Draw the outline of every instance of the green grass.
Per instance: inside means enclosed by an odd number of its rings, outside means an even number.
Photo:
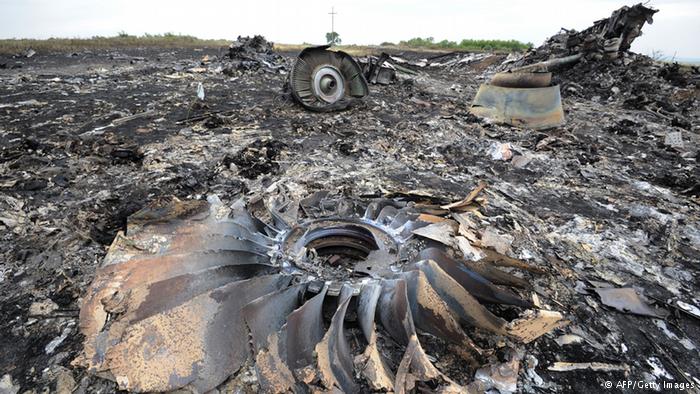
[[[452,50],[475,51],[523,51],[533,47],[533,43],[524,43],[517,40],[486,40],[464,39],[459,42],[446,40],[435,42],[434,37],[422,38],[419,37],[399,42],[399,46],[404,46],[412,48],[420,48],[439,49]]]
[[[27,50],[32,49],[40,53],[53,52],[65,52],[98,49],[121,48],[150,47],[176,48],[211,47],[228,46],[231,41],[218,39],[202,39],[192,36],[169,33],[153,35],[147,34],[140,36],[130,35],[121,32],[118,36],[106,37],[97,36],[90,38],[52,38],[43,40],[33,39],[0,39],[0,54],[17,54]]]

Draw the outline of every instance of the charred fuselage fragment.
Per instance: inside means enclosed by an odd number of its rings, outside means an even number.
[[[321,112],[345,109],[358,99],[365,97],[369,94],[368,85],[361,68],[351,56],[341,51],[330,51],[327,46],[305,48],[299,55],[295,62],[289,75],[288,85],[295,100],[307,109]]]
[[[431,364],[417,334],[427,332],[460,350],[468,365],[479,366],[486,352],[474,343],[463,328],[470,325],[498,335],[519,336],[509,324],[482,304],[496,303],[531,309],[532,303],[495,283],[528,286],[526,281],[494,268],[485,268],[460,260],[452,249],[419,236],[417,230],[430,225],[436,209],[400,199],[359,200],[318,192],[305,199],[251,199],[226,206],[215,196],[206,201],[173,201],[157,203],[130,217],[127,232],[118,234],[86,295],[80,312],[80,326],[85,338],[84,353],[78,361],[92,372],[113,378],[122,389],[139,392],[189,389],[198,392],[210,391],[250,363],[255,367],[261,392],[286,392],[300,386],[358,392],[364,387],[400,392],[424,383],[458,393],[464,389]],[[391,361],[386,356],[387,341],[404,353]],[[347,330],[356,330],[355,341],[348,341]]]
[[[470,112],[477,116],[516,126],[538,129],[544,129],[559,126],[564,123],[564,117],[559,86],[551,86],[551,72],[503,72],[495,75],[489,84],[482,84],[471,105]]]

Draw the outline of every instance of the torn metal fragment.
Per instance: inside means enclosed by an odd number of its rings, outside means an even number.
[[[531,342],[543,335],[556,329],[566,325],[570,322],[564,319],[562,314],[554,311],[541,310],[533,311],[528,311],[520,318],[508,323],[507,328],[510,335],[515,337],[526,343]]]
[[[348,342],[344,332],[344,321],[346,312],[354,290],[349,286],[345,285],[342,290],[338,300],[338,307],[332,318],[330,326],[322,341],[317,344],[316,349],[318,366],[322,381],[325,386],[330,389],[337,388],[341,389],[344,393],[352,393],[359,392],[359,386],[354,382],[353,375],[353,361]]]
[[[503,87],[490,84],[482,84],[479,89],[470,108],[470,112],[476,116],[516,126],[537,129],[545,129],[559,126],[564,123],[564,115],[561,100],[559,85],[546,87],[528,88],[519,88]]]
[[[602,303],[622,312],[665,319],[669,315],[669,311],[659,308],[654,308],[648,305],[647,301],[633,288],[592,288],[600,296]]]

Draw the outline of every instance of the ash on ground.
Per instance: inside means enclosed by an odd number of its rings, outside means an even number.
[[[668,64],[626,52],[614,59],[585,59],[554,74],[562,89],[566,125],[538,132],[486,122],[469,114],[469,105],[479,85],[513,58],[498,54],[456,54],[392,53],[393,61],[412,72],[397,72],[397,83],[371,86],[371,94],[361,105],[339,113],[309,113],[280,93],[295,54],[270,52],[257,38],[252,41],[263,53],[237,44],[228,52],[219,49],[181,50],[142,49],[35,55],[30,58],[0,58],[8,67],[0,71],[0,328],[0,392],[113,392],[116,386],[72,366],[71,362],[82,349],[77,320],[80,298],[116,233],[125,228],[126,218],[154,199],[170,197],[202,199],[213,193],[229,204],[245,194],[283,184],[305,193],[330,189],[349,194],[368,196],[415,192],[449,201],[460,200],[481,181],[488,183],[486,215],[479,225],[505,253],[547,270],[533,285],[541,306],[562,311],[572,323],[515,350],[518,356],[496,353],[518,371],[517,390],[524,392],[590,392],[607,381],[635,380],[700,384],[699,348],[700,344],[698,268],[700,252],[698,68]],[[667,311],[666,318],[637,315],[611,308],[599,294],[607,287],[634,287],[648,303]],[[460,376],[453,356],[445,346],[425,349],[438,366]],[[254,378],[240,373],[228,385],[254,385]],[[200,83],[206,93],[203,99],[196,94]]]

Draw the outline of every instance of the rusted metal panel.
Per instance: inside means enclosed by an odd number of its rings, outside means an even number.
[[[534,129],[542,129],[560,126],[564,123],[564,115],[561,102],[560,90],[558,85],[548,87],[532,88],[512,88],[496,86],[491,84],[482,84],[474,99],[470,109],[471,113],[477,116],[516,126],[526,127]]]
[[[238,369],[249,355],[247,330],[242,320],[237,318],[241,308],[252,300],[286,285],[288,278],[280,275],[268,275],[231,283],[192,298],[188,302],[127,326],[120,337],[110,339],[119,339],[118,343],[108,348],[105,355],[105,362],[121,388],[132,391],[164,391],[189,386],[201,393],[215,388]]]

